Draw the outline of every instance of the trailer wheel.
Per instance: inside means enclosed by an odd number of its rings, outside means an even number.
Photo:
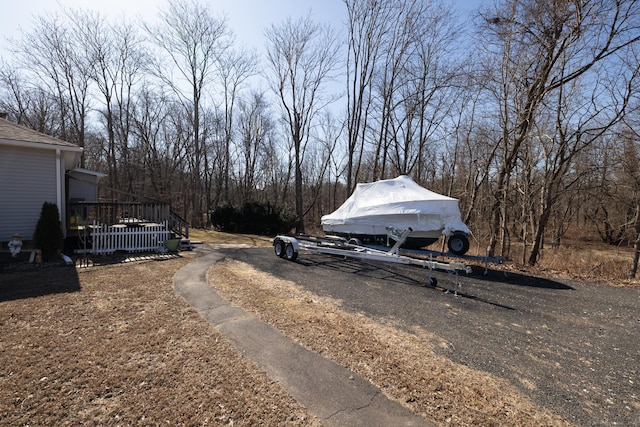
[[[296,260],[298,256],[298,252],[296,251],[291,243],[289,243],[285,245],[284,256],[287,260],[291,261],[295,261]]]
[[[436,286],[438,282],[436,278],[435,277],[431,277],[429,280],[429,286],[435,287]]]
[[[448,247],[450,251],[454,254],[458,255],[462,255],[466,254],[469,249],[469,241],[466,235],[459,233],[451,235],[448,240]]]
[[[285,244],[283,240],[277,239],[274,243],[274,251],[277,257],[284,257],[285,255]]]

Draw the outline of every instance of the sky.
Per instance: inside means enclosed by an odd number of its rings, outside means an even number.
[[[310,13],[314,21],[322,23],[330,22],[339,27],[346,21],[346,12],[343,0],[201,0],[217,13],[227,15],[229,28],[235,33],[237,44],[262,51],[264,47],[263,30],[272,24],[281,22],[288,16],[295,19]],[[63,7],[74,9],[86,9],[99,12],[111,19],[123,17],[129,20],[143,19],[148,22],[155,19],[158,11],[166,6],[168,0],[4,0],[0,12],[0,56],[6,56],[7,38],[20,39],[23,31],[28,31],[31,27],[34,17],[57,12]],[[448,0],[463,10],[469,10],[488,0]]]
[[[207,0],[202,2],[208,4],[215,13],[227,16],[229,26],[236,35],[237,42],[247,47],[262,50],[264,43],[263,30],[271,24],[280,22],[288,16],[295,18],[311,13],[314,20],[318,22],[343,21],[346,15],[342,0]],[[122,17],[133,21],[139,18],[150,21],[156,18],[158,10],[166,7],[166,0],[11,0],[3,3],[0,13],[0,43],[2,43],[2,51],[6,52],[7,43],[6,38],[20,39],[21,32],[30,29],[34,16],[57,12],[63,7],[96,11],[115,19]]]

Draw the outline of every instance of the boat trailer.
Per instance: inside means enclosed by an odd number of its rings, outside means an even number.
[[[277,256],[295,262],[300,251],[304,251],[375,261],[380,261],[408,265],[416,265],[429,269],[429,284],[434,287],[437,283],[437,279],[431,275],[431,270],[443,270],[457,275],[461,271],[468,273],[472,272],[471,267],[461,262],[448,262],[434,261],[431,254],[428,260],[400,254],[400,247],[404,242],[412,229],[400,230],[389,227],[386,232],[396,243],[388,250],[364,246],[356,239],[347,240],[346,238],[337,236],[329,236],[319,237],[304,235],[293,236],[289,235],[278,235],[273,240],[274,251]]]

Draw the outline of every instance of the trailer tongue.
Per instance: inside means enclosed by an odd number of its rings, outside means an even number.
[[[299,251],[305,251],[375,261],[379,261],[409,265],[422,266],[430,271],[435,269],[451,272],[457,274],[460,270],[471,274],[471,267],[459,262],[441,262],[430,259],[423,259],[400,254],[400,247],[411,232],[411,228],[404,230],[399,230],[388,227],[387,232],[388,236],[394,240],[395,244],[388,250],[383,250],[362,245],[354,239],[348,241],[344,238],[335,236],[318,237],[303,235],[298,236],[278,235],[273,240],[274,252],[279,257],[293,261],[297,259]],[[430,286],[436,286],[437,280],[430,273],[428,278]]]

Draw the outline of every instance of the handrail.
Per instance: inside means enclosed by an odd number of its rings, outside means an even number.
[[[170,210],[170,227],[173,232],[178,235],[184,238],[189,239],[189,223],[184,219],[177,214],[172,210]]]

